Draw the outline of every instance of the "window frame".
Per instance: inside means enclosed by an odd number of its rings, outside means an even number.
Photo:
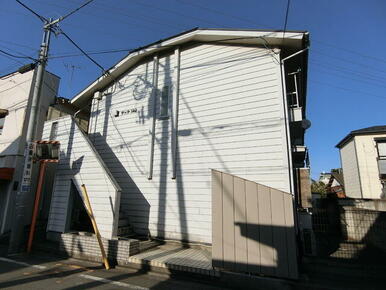
[[[386,144],[386,138],[381,138],[383,139],[375,139],[377,153],[377,157],[379,160],[383,160],[386,159],[386,155],[380,155],[379,147],[378,145],[379,143],[383,143]]]
[[[160,96],[159,101],[160,99],[159,106],[159,114],[158,118],[162,120],[165,119],[169,119],[170,115],[170,103],[171,89],[171,85],[164,85],[162,88],[161,92],[160,90]],[[164,100],[166,100],[166,111],[164,105],[164,104]],[[166,94],[166,98],[164,98],[165,96],[165,92]]]

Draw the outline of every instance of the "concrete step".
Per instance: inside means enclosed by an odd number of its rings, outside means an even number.
[[[140,241],[140,245],[139,247],[141,252],[157,247],[163,244],[164,244],[164,242],[157,240],[147,240],[143,241]]]
[[[134,237],[135,235],[135,233],[130,225],[126,226],[124,226],[118,227],[117,233],[118,237]]]
[[[129,220],[126,218],[120,218],[118,222],[118,227],[120,227],[129,226],[130,224]]]

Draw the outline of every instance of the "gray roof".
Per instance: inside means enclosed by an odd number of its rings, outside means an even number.
[[[386,125],[382,125],[378,126],[373,126],[352,131],[335,146],[338,148],[340,148],[353,138],[354,136],[359,135],[373,134],[380,133],[386,133]]]

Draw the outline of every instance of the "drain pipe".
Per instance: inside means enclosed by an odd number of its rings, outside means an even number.
[[[289,177],[290,193],[294,196],[295,194],[293,178],[294,173],[293,175],[292,153],[292,146],[290,138],[289,120],[288,116],[289,112],[288,113],[287,93],[285,77],[285,61],[308,50],[310,48],[308,47],[304,49],[303,49],[292,54],[280,60],[281,77],[283,96],[284,112],[286,132],[287,148],[287,155],[289,167]]]

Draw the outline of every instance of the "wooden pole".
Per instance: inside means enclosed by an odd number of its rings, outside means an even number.
[[[101,252],[104,265],[107,270],[110,269],[110,266],[107,258],[106,255],[101,236],[100,235],[92,209],[87,192],[86,187],[83,183],[81,187],[86,210],[89,216],[93,226],[94,231],[98,241]]]
[[[31,224],[30,229],[27,246],[27,253],[31,253],[32,246],[35,230],[37,217],[38,215],[40,199],[44,181],[45,171],[47,163],[45,160],[41,160],[43,161],[40,161],[39,175],[37,189],[35,197],[34,205]]]

